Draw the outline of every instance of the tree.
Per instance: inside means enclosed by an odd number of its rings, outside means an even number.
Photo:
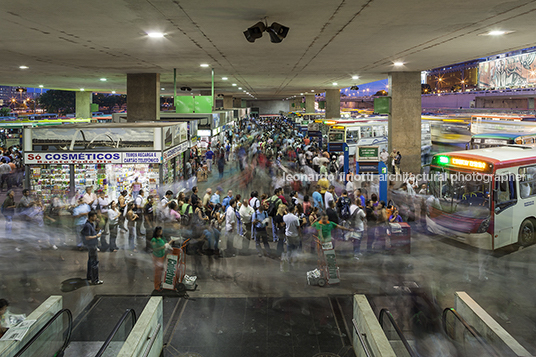
[[[126,103],[126,95],[112,95],[106,94],[98,93],[93,95],[93,100],[92,98],[93,103],[95,103],[99,105],[99,107],[106,108],[110,110],[116,105],[120,107],[124,104]]]
[[[44,93],[40,95],[37,100],[40,106],[48,112],[51,113],[57,113],[63,115],[75,112],[75,91],[49,90]]]
[[[0,116],[9,116],[11,112],[11,109],[8,107],[3,107],[1,108],[0,109]]]
[[[377,91],[374,95],[375,96],[386,96],[388,94],[387,91],[383,90],[379,90],[381,91]]]

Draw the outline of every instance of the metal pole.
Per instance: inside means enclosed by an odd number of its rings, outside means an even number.
[[[176,111],[176,104],[175,106],[176,100],[177,90],[176,73],[176,69],[175,67],[173,71],[174,85],[174,92],[173,103]]]
[[[212,68],[212,84],[211,88],[212,102],[212,111],[214,111],[215,107],[215,101],[214,84],[214,68]]]

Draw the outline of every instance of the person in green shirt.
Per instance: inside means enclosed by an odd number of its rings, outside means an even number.
[[[166,252],[166,245],[168,242],[164,239],[163,235],[163,231],[162,227],[158,226],[154,229],[153,237],[151,240],[152,254],[154,266],[155,273],[154,278],[154,289],[158,291],[162,291],[162,277],[164,269],[165,260]]]
[[[351,231],[351,229],[341,226],[333,222],[329,222],[328,215],[324,213],[319,220],[313,223],[312,226],[318,230],[320,234],[318,238],[323,243],[328,243],[332,241],[332,235],[331,233],[333,229],[338,228],[342,230]]]

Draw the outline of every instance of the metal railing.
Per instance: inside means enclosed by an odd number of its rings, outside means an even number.
[[[108,348],[111,343],[117,335],[122,328],[126,321],[131,321],[131,326],[127,329],[123,335],[125,340],[130,332],[133,328],[135,324],[137,319],[135,311],[132,309],[127,309],[122,316],[102,346],[99,350],[95,357],[100,357],[104,355]]]
[[[63,356],[64,351],[68,346],[70,342],[72,330],[72,314],[70,310],[66,309],[62,309],[55,314],[24,346],[14,357],[19,357],[26,356],[25,354],[34,343],[61,317],[66,316],[68,323],[67,329],[61,328],[60,332],[63,337],[63,344],[57,351],[53,353],[51,357]],[[43,349],[39,349],[39,356],[48,357]],[[46,342],[51,342],[50,336],[45,336]]]
[[[352,319],[353,326],[357,336],[362,346],[366,356],[368,357],[372,357],[372,356],[363,338],[364,336],[366,339],[366,334],[363,334],[359,331],[356,320],[354,319]]]
[[[478,342],[489,355],[491,357],[499,357],[496,351],[488,344],[486,342],[477,331],[464,320],[454,308],[447,308],[443,310],[442,316],[442,320],[443,328],[446,334],[454,340],[456,339],[452,336],[450,336],[448,331],[447,324],[447,317],[450,312],[460,322],[467,332],[472,335],[474,339]]]
[[[416,353],[415,353],[402,332],[389,310],[384,308],[380,311],[379,318],[380,325],[385,332],[384,319],[385,315],[386,316],[393,327],[400,340],[411,357],[417,357]]]

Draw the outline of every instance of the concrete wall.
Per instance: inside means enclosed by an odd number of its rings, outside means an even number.
[[[490,108],[523,109],[528,109],[528,98],[506,98],[494,97],[490,98],[484,97],[476,97],[476,108]]]
[[[363,336],[364,341],[367,345],[372,356],[393,357],[397,357],[390,343],[384,333],[365,295],[358,294],[354,295],[353,310],[353,318],[356,320],[359,331]],[[357,357],[365,357],[366,355],[359,340],[355,330],[352,324],[353,334],[353,343],[354,351]]]
[[[127,122],[150,121],[154,121],[159,120],[160,108],[160,74],[156,73],[129,73],[127,76],[127,101],[128,113]]]
[[[505,330],[479,305],[465,292],[455,292],[455,309],[462,317],[471,326],[482,336],[484,340],[503,356],[516,356],[529,357],[532,355],[523,347]]]
[[[63,303],[62,296],[51,296],[28,316],[26,320],[36,320],[36,321],[22,340],[23,341],[0,341],[0,356],[5,357],[13,357],[20,349],[24,347],[29,340],[59,311],[63,308]],[[40,355],[36,352],[44,346],[42,345],[51,339],[44,335],[39,341],[34,344],[26,354],[27,355]],[[54,332],[63,331],[63,318],[60,318],[55,327],[58,331]],[[56,341],[56,343],[59,343],[58,348],[61,347],[62,342]],[[53,332],[55,331],[49,331],[49,334]]]
[[[268,114],[279,114],[280,111],[286,112],[290,112],[289,105],[290,101],[274,100],[255,100],[251,101],[247,101],[247,107],[255,108],[259,108],[259,115]]]
[[[437,95],[423,96],[421,98],[421,104],[423,109],[430,108],[438,108],[453,109],[466,108],[470,108],[471,101],[474,101],[476,94],[467,93],[459,94],[445,94],[438,96]]]

